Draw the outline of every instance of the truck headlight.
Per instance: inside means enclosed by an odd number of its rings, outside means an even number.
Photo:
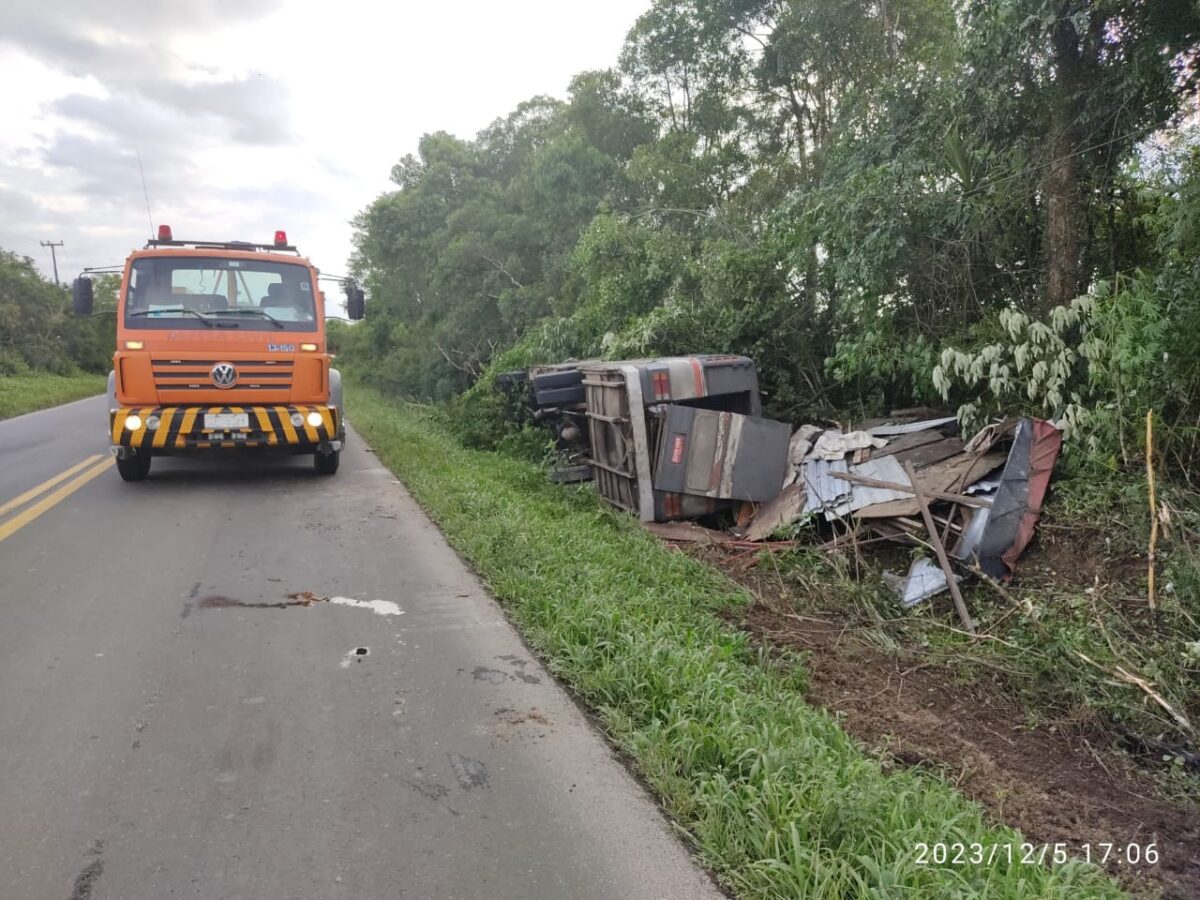
[[[315,427],[319,427],[322,423],[322,418],[321,413],[314,411],[308,413],[307,420],[308,425]]]
[[[290,418],[291,423],[296,427],[302,427],[304,424],[304,416],[297,412],[291,415]]]
[[[160,417],[152,415],[146,418],[146,428],[152,431],[156,431],[160,425]]]
[[[132,431],[138,431],[142,426],[142,421],[141,417],[135,414],[131,414],[125,418],[125,429]]]

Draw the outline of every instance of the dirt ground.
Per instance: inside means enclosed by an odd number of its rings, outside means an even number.
[[[1163,798],[1155,783],[1120,754],[1107,749],[1112,738],[1083,722],[1069,734],[1029,726],[1027,714],[995,684],[964,681],[955,671],[925,664],[918,657],[884,652],[861,641],[852,626],[772,608],[760,601],[732,620],[762,645],[792,648],[806,652],[810,701],[840,714],[848,732],[902,766],[922,766],[941,773],[966,795],[988,808],[997,820],[1019,828],[1031,843],[1101,844],[1157,844],[1160,859],[1156,866],[1108,866],[1129,888],[1142,895],[1158,893],[1169,898],[1200,898],[1200,810],[1193,804]],[[755,587],[754,573],[729,573]]]
[[[1169,899],[1200,897],[1200,811],[1195,806],[1154,797],[1155,787],[1117,755],[1095,749],[1108,743],[1100,734],[1063,734],[1027,727],[1025,714],[997,690],[975,684],[966,687],[954,673],[885,654],[857,640],[843,625],[775,610],[756,603],[738,623],[764,645],[796,648],[808,653],[809,700],[843,715],[846,730],[873,748],[881,748],[900,765],[935,768],[965,793],[1037,844],[1062,841],[1075,848],[1083,844],[1158,844],[1159,864],[1130,871],[1114,864],[1109,868],[1140,893],[1146,893],[1148,875]]]

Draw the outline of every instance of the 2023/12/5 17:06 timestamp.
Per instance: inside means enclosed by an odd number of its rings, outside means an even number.
[[[1156,865],[1159,861],[1159,852],[1156,844],[1105,842],[1072,844],[1064,842],[1056,843],[997,843],[991,844],[951,842],[919,843],[915,844],[916,864],[925,866],[1014,864],[1021,865],[1061,865],[1073,860],[1100,865],[1112,864],[1125,865]]]

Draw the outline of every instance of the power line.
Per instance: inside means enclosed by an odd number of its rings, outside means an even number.
[[[57,265],[56,252],[56,248],[63,247],[64,243],[61,240],[57,242],[47,241],[40,241],[40,246],[47,247],[51,250],[53,269],[56,286],[60,285]]]
[[[152,240],[155,233],[146,179],[140,151],[135,150],[139,166],[144,195],[149,226],[150,226],[149,236]]]
[[[1113,144],[1137,137],[1147,129],[1138,129],[1122,135],[1116,136],[1076,151],[1025,168],[1016,172],[990,180],[985,181],[962,193],[963,197],[971,196],[993,186],[1031,173],[1067,160]],[[1170,123],[1172,116],[1150,127],[1146,134],[1151,134],[1158,129]]]

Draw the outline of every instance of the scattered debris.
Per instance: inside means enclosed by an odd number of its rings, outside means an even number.
[[[325,602],[328,598],[318,596],[310,591],[302,591],[304,592],[292,593],[287,596],[291,600],[296,602],[290,605],[297,605],[308,606],[314,603],[321,602]]]
[[[822,534],[818,549],[896,541],[933,550],[933,559],[917,560],[907,574],[887,577],[905,606],[950,590],[966,630],[973,630],[952,565],[1001,583],[1009,579],[1032,536],[1061,446],[1061,433],[1048,422],[1026,418],[989,424],[964,442],[956,416],[935,410],[905,410],[844,429],[805,422],[793,431],[787,424],[763,418],[755,363],[745,356],[713,355],[610,362],[592,360],[505,374],[502,384],[527,391],[537,418],[551,423],[570,465],[558,468],[551,477],[561,483],[582,478],[585,461],[603,499],[633,513],[663,540],[729,547],[735,564],[753,563],[761,551],[792,543],[767,541],[779,530],[802,522]],[[704,519],[707,526],[717,524],[720,515],[728,532],[677,520]]]
[[[755,542],[764,540],[780,528],[798,521],[803,514],[806,503],[806,493],[804,485],[792,483],[786,486],[780,494],[757,511],[745,532],[745,540]]]
[[[644,524],[647,529],[662,539],[672,541],[705,544],[719,544],[728,543],[735,540],[732,536],[722,531],[705,527],[691,522],[676,521],[667,523],[652,522]]]
[[[899,598],[903,606],[909,607],[947,590],[948,584],[945,572],[934,562],[925,556],[914,561],[907,574],[903,576],[890,572],[883,573],[883,579]],[[961,576],[956,575],[956,580],[961,580]]]

